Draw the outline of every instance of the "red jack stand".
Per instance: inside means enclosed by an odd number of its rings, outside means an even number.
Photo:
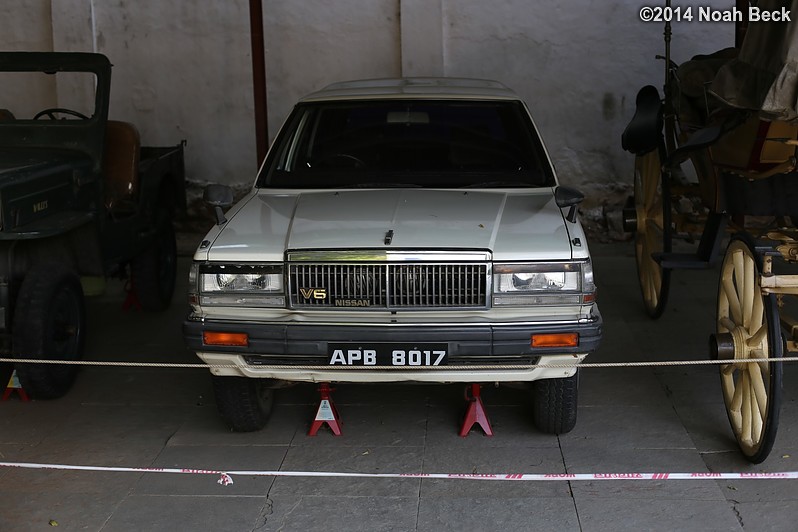
[[[10,397],[13,391],[17,391],[20,398],[23,402],[27,402],[30,400],[27,394],[21,385],[17,377],[16,372],[14,372],[8,382],[4,392],[2,396],[2,401],[7,401]]]
[[[142,306],[137,294],[132,274],[129,279],[125,284],[124,289],[126,293],[126,298],[122,305],[122,310],[126,312],[130,310],[138,311],[142,309]]]
[[[483,404],[481,398],[481,385],[475,383],[470,385],[470,397],[468,391],[468,387],[466,390],[466,399],[469,403],[459,435],[462,437],[466,437],[473,426],[476,422],[482,428],[486,436],[493,436],[493,432]]]
[[[307,436],[315,436],[323,424],[328,424],[334,435],[341,436],[341,428],[340,417],[335,406],[330,394],[333,390],[328,383],[321,383],[319,387],[320,397],[320,403],[316,413],[315,417]]]

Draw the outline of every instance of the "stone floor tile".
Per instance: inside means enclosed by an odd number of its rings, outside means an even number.
[[[331,493],[327,495],[303,495],[294,497],[289,495],[275,495],[271,497],[271,513],[265,517],[257,531],[304,532],[318,530],[357,532],[376,532],[411,531],[416,530],[416,525],[419,501],[417,497],[376,496],[351,496],[344,493]]]
[[[107,485],[106,489],[90,493],[78,492],[63,489],[61,484],[42,485],[39,490],[20,490],[7,482],[3,482],[3,487],[0,491],[0,531],[21,531],[60,530],[75,531],[82,530],[97,531],[102,530],[106,523],[116,511],[120,503],[127,496],[127,490],[119,490]]]
[[[652,497],[645,499],[576,497],[576,505],[582,532],[615,532],[643,530],[653,532],[729,532],[743,530],[736,518],[733,508],[727,501],[681,500],[676,503],[670,500],[659,498],[656,493],[651,493]]]
[[[381,447],[364,445],[355,447],[333,447],[293,446],[289,449],[280,469],[286,471],[334,472],[351,473],[417,473],[422,471],[423,447]],[[404,497],[418,496],[420,483],[419,479],[342,478],[286,477],[278,477],[270,493],[274,495],[334,495]]]
[[[568,497],[542,497],[533,499],[522,497],[483,498],[477,497],[459,498],[455,497],[447,498],[429,497],[422,495],[418,515],[418,530],[436,532],[470,530],[518,531],[537,530],[548,530],[561,532],[576,531],[580,530],[573,500]]]
[[[739,521],[746,532],[793,532],[796,528],[796,504],[786,504],[782,501],[762,501],[760,502],[749,502],[733,503],[733,507]]]
[[[200,532],[233,531],[246,531],[253,530],[266,503],[265,496],[257,497],[214,496],[210,497],[159,495],[132,495],[125,498],[102,529],[97,529],[106,532],[136,532],[140,531],[159,532],[194,531]]]
[[[618,405],[602,406],[585,406],[579,408],[577,425],[570,433],[560,436],[564,445],[574,442],[594,445],[596,449],[630,448],[639,449],[691,449],[696,448],[672,407],[666,404],[658,406],[651,405],[631,406]]]

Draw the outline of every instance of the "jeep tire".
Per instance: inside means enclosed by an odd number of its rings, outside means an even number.
[[[42,358],[57,360],[76,361],[82,359],[85,330],[85,313],[83,293],[78,276],[68,268],[57,264],[44,263],[34,266],[25,276],[17,296],[12,329],[12,349],[14,358]],[[66,394],[74,382],[78,369],[78,365],[55,365],[20,363],[15,366],[20,383],[27,394],[36,399],[56,399]]]
[[[157,233],[150,246],[140,255],[131,261],[131,274],[135,290],[142,307],[145,311],[158,311],[166,309],[170,305],[175,288],[176,274],[176,245],[175,234],[171,219],[170,209],[161,206],[157,214]]]
[[[578,370],[572,377],[536,380],[532,383],[533,393],[533,420],[535,425],[540,431],[550,434],[562,434],[570,432],[576,424],[578,395]]]
[[[5,390],[9,382],[14,370],[14,365],[11,363],[0,363],[0,394],[4,393]]]
[[[233,432],[250,432],[262,429],[266,424],[272,411],[274,390],[268,386],[270,382],[265,379],[241,377],[228,377],[212,376],[217,407],[223,419]]]

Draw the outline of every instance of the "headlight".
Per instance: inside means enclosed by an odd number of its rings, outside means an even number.
[[[267,307],[285,307],[285,302],[283,268],[282,264],[276,265],[263,264],[243,265],[230,265],[200,264],[191,269],[190,279],[198,289],[199,305]]]
[[[517,264],[494,264],[493,302],[494,306],[557,305],[574,305],[590,303],[594,300],[595,291],[591,262]]]
[[[209,292],[227,291],[234,292],[253,291],[274,292],[281,293],[283,290],[282,273],[202,273],[202,292]]]

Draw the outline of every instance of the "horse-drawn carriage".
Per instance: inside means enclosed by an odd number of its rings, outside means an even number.
[[[624,227],[634,233],[639,280],[645,309],[652,318],[660,317],[666,306],[671,270],[714,267],[720,257],[721,243],[731,234],[720,269],[715,330],[710,338],[710,356],[729,362],[720,365],[721,387],[731,427],[743,454],[754,464],[766,460],[776,437],[782,392],[782,353],[798,351],[798,319],[788,316],[789,296],[798,295],[798,260],[798,174],[795,154],[798,138],[798,24],[787,22],[742,23],[737,23],[738,46],[694,58],[679,66],[670,60],[671,26],[666,22],[664,96],[650,84],[638,92],[635,115],[623,134],[623,148],[635,154],[634,195],[623,209]],[[699,233],[700,239],[692,252],[674,252],[673,240],[688,240]],[[755,4],[761,9],[784,7],[785,2],[763,0]],[[798,18],[798,1],[794,1],[792,13]]]

